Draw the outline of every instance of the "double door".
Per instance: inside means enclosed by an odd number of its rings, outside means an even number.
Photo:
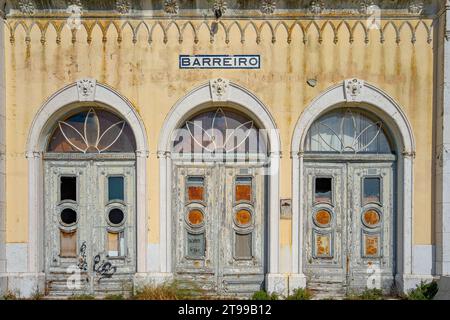
[[[334,288],[346,292],[363,290],[367,288],[380,288],[386,291],[390,290],[394,280],[395,261],[394,234],[395,227],[393,194],[394,190],[394,162],[359,163],[355,162],[305,162],[303,210],[305,226],[304,239],[304,271],[311,289],[321,289]]]
[[[236,166],[219,163],[187,164],[174,164],[174,180],[172,200],[173,220],[173,262],[177,279],[194,283],[202,289],[213,294],[250,294],[263,288],[265,269],[265,238],[265,177],[258,166]]]
[[[46,281],[48,293],[57,295],[80,294],[108,294],[131,292],[136,265],[135,232],[135,161],[89,161],[45,160],[45,236],[45,261]]]

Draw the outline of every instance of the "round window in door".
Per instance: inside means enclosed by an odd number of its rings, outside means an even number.
[[[394,196],[396,156],[390,133],[383,120],[362,108],[337,108],[321,116],[311,126],[305,140],[304,150],[303,189],[305,193],[301,199],[305,218],[304,247],[304,272],[308,279],[308,285],[311,289],[320,291],[331,284],[341,290],[344,295],[346,290],[361,290],[374,285],[388,292],[394,283],[395,261],[394,243],[395,219],[395,201]],[[375,284],[369,282],[374,271],[381,276]]]
[[[204,110],[184,120],[173,136],[173,149],[171,153],[173,169],[173,186],[172,201],[174,237],[177,243],[173,247],[173,259],[178,280],[193,280],[206,291],[221,294],[250,294],[263,288],[265,273],[265,252],[264,237],[267,196],[266,187],[266,176],[263,171],[267,158],[267,140],[265,134],[251,117],[234,109],[226,108],[218,108]]]
[[[132,279],[136,271],[135,216],[135,158],[136,144],[131,128],[121,116],[100,107],[80,108],[57,121],[49,138],[45,156],[45,244],[45,267],[47,286],[50,294],[71,294],[75,293],[106,294],[110,292],[127,291],[132,290]],[[81,282],[68,287],[67,279],[76,270],[81,271]]]

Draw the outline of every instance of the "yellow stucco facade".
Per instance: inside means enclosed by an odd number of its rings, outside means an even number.
[[[259,274],[268,291],[292,292],[293,288],[307,285],[315,269],[313,256],[325,265],[334,259],[332,247],[337,251],[336,265],[349,274],[353,262],[361,268],[374,266],[372,259],[383,261],[388,280],[405,290],[420,282],[450,272],[446,248],[450,243],[446,194],[449,172],[446,101],[449,75],[447,46],[449,32],[445,20],[450,11],[441,1],[398,1],[369,6],[366,1],[236,1],[230,0],[227,8],[221,0],[180,1],[176,0],[114,1],[95,2],[73,0],[66,4],[38,4],[32,0],[0,2],[4,7],[0,55],[4,79],[0,80],[0,190],[6,190],[0,200],[0,293],[6,286],[46,288],[61,254],[48,251],[48,221],[49,183],[44,177],[50,169],[44,165],[54,160],[92,160],[88,154],[48,159],[42,141],[65,115],[80,107],[103,107],[129,124],[139,146],[130,157],[137,169],[135,197],[136,221],[129,275],[134,281],[167,280],[182,269],[175,261],[184,247],[176,236],[176,198],[177,187],[175,158],[163,145],[176,128],[198,111],[214,107],[232,108],[261,129],[268,124],[276,129],[280,144],[270,138],[270,166],[279,161],[279,174],[268,178],[261,192],[265,196],[261,252],[264,257]],[[317,224],[305,204],[316,183],[306,186],[308,166],[317,159],[322,161],[324,173],[333,161],[333,152],[310,152],[293,148],[304,137],[314,122],[337,106],[357,107],[369,120],[379,118],[377,135],[385,134],[392,151],[349,155],[342,142],[339,161],[350,173],[351,164],[390,163],[385,185],[379,188],[378,214],[379,224],[373,228],[364,224],[362,212],[367,209],[351,207],[350,175],[345,177],[342,220],[350,224],[328,238],[309,234],[308,228],[328,234],[331,224]],[[261,60],[259,68],[182,68],[180,55],[255,55]],[[226,83],[225,89],[235,93],[241,100],[222,104],[213,84],[218,78]],[[76,258],[93,263],[94,252],[81,252],[81,242],[75,244]],[[71,227],[61,224],[54,227],[57,246],[64,232]],[[386,186],[387,221],[383,221],[381,194]],[[317,258],[313,252],[319,243],[330,256]],[[102,99],[118,102],[120,107],[94,100],[97,87]],[[79,84],[82,79],[88,82],[86,100],[82,99]],[[378,256],[364,255],[370,241],[375,244]],[[336,204],[331,199],[328,208],[330,214]],[[377,235],[363,245],[364,236]],[[357,87],[346,87],[350,80],[356,81]],[[354,144],[371,126],[362,129]],[[342,236],[342,246],[331,243]],[[208,101],[204,104],[188,105],[193,101]],[[353,251],[352,240],[362,247]],[[377,247],[386,237],[386,246]],[[323,273],[333,272],[334,265]],[[358,231],[349,229],[358,224]]]
[[[383,20],[383,42],[379,30],[367,30],[361,20],[294,21],[290,20],[250,22],[239,20],[222,22],[212,41],[208,27],[201,21],[166,21],[159,25],[157,21],[149,20],[140,21],[102,20],[97,24],[94,20],[88,21],[74,34],[58,20],[25,21],[11,18],[7,23],[12,35],[5,37],[7,121],[6,131],[7,209],[7,243],[27,243],[28,222],[27,198],[23,196],[28,184],[25,151],[31,124],[37,112],[49,97],[62,87],[83,77],[93,77],[115,89],[132,102],[145,124],[150,150],[148,161],[148,201],[149,223],[148,242],[153,243],[159,242],[159,205],[157,145],[161,127],[168,113],[175,103],[191,90],[211,78],[224,77],[247,88],[261,99],[271,112],[280,131],[282,151],[280,186],[282,198],[291,198],[291,143],[294,127],[301,114],[316,96],[329,87],[347,78],[361,78],[385,91],[399,103],[411,123],[416,141],[416,151],[414,179],[421,182],[414,185],[414,244],[433,244],[432,194],[433,154],[433,96],[434,58],[432,37],[433,31],[432,20]],[[178,65],[178,54],[259,54],[262,58],[261,70],[179,70]],[[281,245],[289,244],[290,223],[284,220],[281,226]],[[317,79],[317,87],[312,87],[307,84],[307,79]],[[150,45],[148,29],[153,30]],[[121,29],[119,42],[116,28]]]

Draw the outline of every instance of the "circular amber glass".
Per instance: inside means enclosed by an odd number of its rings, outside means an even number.
[[[318,224],[322,226],[328,226],[331,222],[332,217],[329,211],[325,210],[318,210],[315,215],[315,219]]]
[[[237,211],[235,216],[236,222],[240,225],[241,225],[245,226],[250,224],[252,219],[251,213],[247,210],[240,210],[238,211]]]
[[[380,220],[380,214],[375,210],[369,210],[365,212],[363,216],[363,220],[366,226],[371,227],[377,226],[379,224]]]
[[[199,210],[198,209],[194,209],[189,212],[188,217],[189,222],[193,225],[201,225],[204,219],[203,213]]]

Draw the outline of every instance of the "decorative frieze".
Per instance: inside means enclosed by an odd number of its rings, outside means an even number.
[[[126,14],[130,13],[131,9],[131,4],[130,0],[116,0],[116,6],[115,4],[116,10],[117,12],[121,14]]]
[[[260,9],[263,14],[269,15],[274,13],[276,9],[276,1],[274,0],[262,0],[261,3],[261,7]]]
[[[178,14],[179,10],[178,0],[165,0],[164,3],[164,9],[165,13],[172,15],[174,15]]]
[[[319,15],[324,11],[325,7],[324,1],[322,0],[314,0],[312,1],[311,2],[309,8],[308,7],[309,12],[315,15]]]
[[[228,8],[228,5],[226,1],[224,0],[215,0],[212,9],[217,19],[221,18],[224,15]]]
[[[408,9],[410,14],[420,15],[422,12],[424,8],[424,4],[423,0],[413,0],[410,4]]]
[[[232,31],[236,28],[239,33],[238,41],[245,43],[248,38],[256,39],[256,43],[260,44],[269,41],[275,44],[279,39],[291,43],[299,40],[305,44],[315,38],[320,43],[324,42],[326,32],[332,32],[333,44],[342,41],[347,41],[351,43],[361,40],[368,43],[377,39],[382,43],[393,40],[397,43],[404,41],[409,41],[413,43],[419,40],[417,36],[424,34],[428,43],[432,43],[433,28],[432,21],[425,20],[409,21],[381,20],[379,27],[373,29],[368,26],[365,19],[349,21],[339,20],[290,20],[280,21],[267,19],[255,21],[221,20],[216,33],[212,32],[215,23],[217,28],[218,21],[192,20],[171,20],[164,22],[156,20],[140,20],[126,19],[105,21],[101,25],[95,20],[85,18],[83,13],[83,19],[77,31],[77,35],[86,31],[88,44],[92,43],[92,33],[96,26],[101,29],[103,36],[102,41],[105,42],[113,40],[106,35],[112,27],[117,33],[116,42],[122,42],[124,30],[131,29],[133,44],[138,42],[137,32],[146,34],[139,39],[146,38],[151,45],[155,36],[161,36],[164,44],[174,40],[183,44],[185,33],[193,34],[194,43],[199,43],[201,30],[206,27],[209,31],[209,42],[214,43],[219,38],[224,38],[227,44],[231,42]],[[50,20],[45,23],[23,19],[18,20],[8,19],[6,25],[10,32],[10,42],[15,44],[15,33],[21,30],[25,30],[25,39],[30,43],[33,28],[38,28],[40,32],[42,45],[46,43],[47,30],[53,29],[56,33],[56,41],[59,45],[62,41],[62,32],[67,24],[70,28],[69,20],[62,21]],[[177,33],[176,39],[167,37],[173,30]],[[72,35],[72,41],[76,43],[77,37]],[[363,39],[357,39],[356,34],[362,35]],[[268,37],[263,35],[269,31]],[[387,38],[387,34],[395,35]],[[389,29],[394,32],[388,33]]]
[[[36,8],[34,2],[31,0],[19,0],[18,2],[18,6],[21,13],[27,15],[34,14],[36,10]]]

